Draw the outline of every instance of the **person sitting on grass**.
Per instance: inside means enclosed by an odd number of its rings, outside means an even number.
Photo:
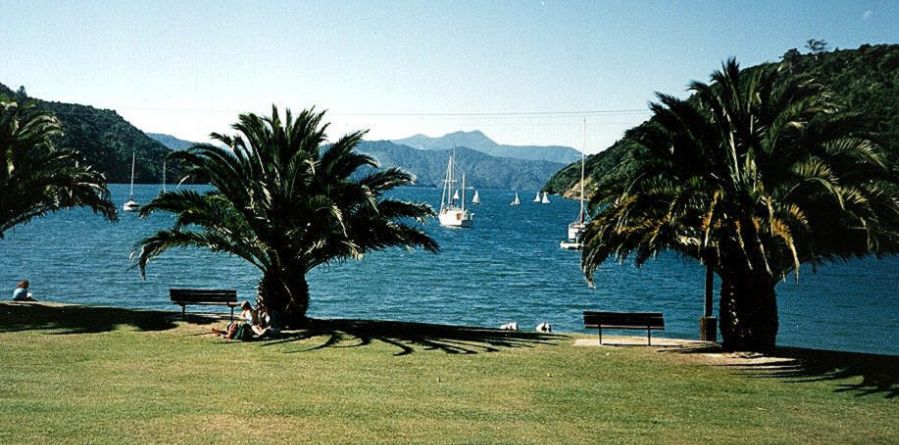
[[[28,301],[32,302],[37,301],[32,297],[32,293],[28,291],[29,285],[29,280],[24,280],[19,282],[17,286],[13,292],[13,301]]]
[[[260,338],[268,334],[269,328],[261,318],[257,310],[253,308],[249,301],[244,301],[241,306],[240,321],[229,323],[225,330],[221,330],[212,328],[213,332],[227,339],[250,340],[254,338]]]

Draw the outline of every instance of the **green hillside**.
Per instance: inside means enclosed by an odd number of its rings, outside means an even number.
[[[136,183],[155,183],[161,179],[163,159],[171,150],[149,137],[125,120],[113,110],[98,109],[91,106],[47,101],[25,96],[0,83],[0,97],[13,99],[19,102],[33,102],[37,108],[53,112],[61,122],[64,133],[58,145],[79,151],[92,166],[105,173],[110,183],[124,183],[130,180],[131,159],[132,151],[136,154]],[[169,166],[168,178],[177,177],[176,167]]]
[[[794,73],[810,75],[828,87],[843,105],[844,110],[860,114],[885,150],[892,158],[893,165],[899,165],[899,45],[864,45],[855,50],[840,50],[815,54],[802,54],[796,49],[789,50],[782,56],[782,60],[788,62]],[[587,173],[591,179],[614,175],[624,159],[633,154],[634,143],[625,136],[604,151],[587,158]],[[565,193],[573,189],[579,179],[580,163],[574,163],[556,173],[545,185],[545,189],[553,193]],[[716,67],[709,67],[708,72],[712,71]]]

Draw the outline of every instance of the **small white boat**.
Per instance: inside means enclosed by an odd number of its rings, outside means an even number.
[[[543,192],[542,198],[541,201],[542,204],[549,204],[550,202],[549,197],[548,199],[548,194],[547,192]]]
[[[480,204],[480,200],[478,191],[476,189],[475,191],[472,200],[472,204],[474,205],[478,205]]]
[[[540,191],[538,191],[533,201],[535,203],[540,203],[541,201],[541,195]]]
[[[136,153],[132,152],[132,166],[131,173],[130,188],[129,199],[123,205],[123,211],[135,211],[139,209],[139,204],[134,198],[134,193],[135,163],[135,154]]]
[[[521,204],[519,196],[517,192],[516,192],[512,201],[510,204],[510,206],[518,206]]]
[[[455,189],[455,149],[450,155],[446,177],[444,181],[444,186],[441,198],[441,203],[438,218],[440,225],[448,227],[470,227],[472,223],[472,219],[473,215],[465,207],[465,177],[464,173],[462,174],[461,189]]]
[[[586,224],[575,221],[568,225],[568,235],[567,239],[560,241],[560,248],[567,250],[579,250],[583,248],[582,237],[583,233],[586,227]]]

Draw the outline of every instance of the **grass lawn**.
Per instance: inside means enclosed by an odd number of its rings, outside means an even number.
[[[322,322],[316,329],[279,340],[233,344],[207,334],[212,320],[195,318],[191,323],[174,322],[161,313],[104,308],[39,306],[0,303],[0,443],[406,443],[836,443],[899,443],[899,368],[895,357],[833,354],[829,362],[782,365],[773,369],[714,365],[701,354],[689,354],[638,347],[573,347],[574,337],[513,334],[425,325],[369,322]]]

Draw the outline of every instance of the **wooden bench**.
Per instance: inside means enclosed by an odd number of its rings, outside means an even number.
[[[628,329],[641,330],[645,329],[647,331],[648,345],[651,345],[651,330],[664,330],[664,321],[663,314],[659,312],[617,312],[583,311],[585,328],[597,328],[599,331],[599,341],[602,345],[602,332],[603,328],[616,329]]]
[[[234,307],[238,306],[237,299],[237,291],[233,289],[180,289],[172,288],[170,291],[170,298],[173,303],[182,306],[182,317],[186,316],[186,305],[222,305],[230,307],[231,311],[231,319],[233,319]]]

